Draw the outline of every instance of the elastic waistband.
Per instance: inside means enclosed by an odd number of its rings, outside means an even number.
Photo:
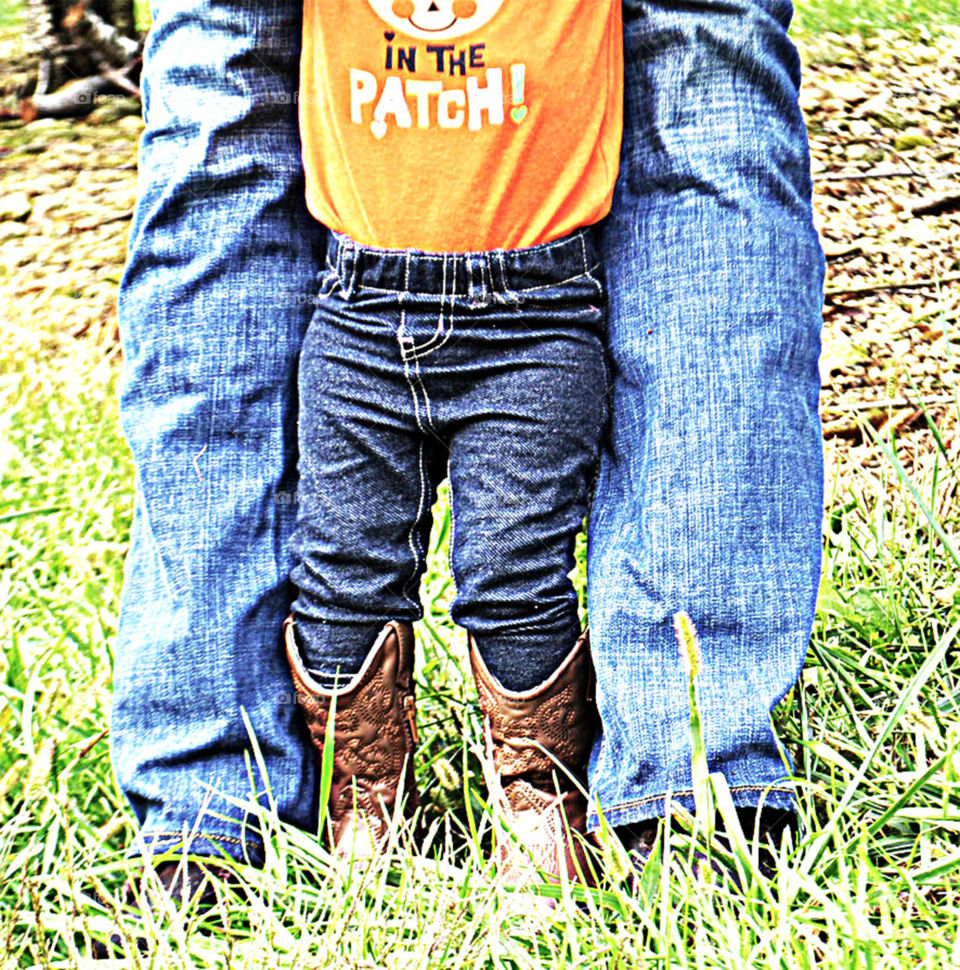
[[[592,276],[598,271],[600,260],[593,234],[587,226],[557,241],[520,250],[500,250],[466,253],[431,253],[415,251],[379,249],[362,245],[342,234],[328,231],[327,258],[347,292],[362,288],[390,292],[446,296],[501,293],[506,295],[544,288],[585,276]]]

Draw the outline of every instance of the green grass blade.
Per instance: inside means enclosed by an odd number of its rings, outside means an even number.
[[[915,701],[923,687],[941,663],[960,632],[960,620],[951,627],[902,692],[897,703],[876,738],[873,745],[846,789],[824,830],[813,842],[800,865],[801,875],[808,876],[820,858],[828,842],[833,836],[837,823],[866,777],[881,748],[906,711]]]

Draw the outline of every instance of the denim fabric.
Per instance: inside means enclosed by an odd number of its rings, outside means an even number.
[[[121,290],[120,318],[125,364],[121,422],[137,467],[137,492],[115,656],[112,755],[117,780],[132,804],[146,841],[159,848],[179,844],[183,827],[208,834],[194,843],[197,852],[260,855],[256,832],[211,814],[237,814],[222,797],[211,798],[208,816],[197,821],[209,785],[238,799],[252,791],[243,755],[250,747],[240,708],[245,708],[259,742],[280,815],[300,826],[315,825],[313,762],[295,705],[277,631],[289,603],[287,537],[292,527],[296,450],[296,359],[313,306],[313,280],[322,251],[323,233],[305,210],[295,106],[301,12],[297,3],[208,2],[204,0],[165,0],[154,5],[144,73],[146,127],[140,153],[140,191]],[[267,783],[254,769],[257,790]]]
[[[668,791],[692,808],[687,688],[671,623],[674,612],[686,609],[699,629],[704,660],[699,689],[710,768],[725,774],[737,804],[789,807],[792,797],[770,722],[770,710],[795,681],[804,657],[813,620],[820,565],[822,466],[817,374],[823,259],[812,223],[807,141],[797,99],[799,60],[785,32],[792,8],[783,0],[659,3],[628,0],[624,3],[626,54],[625,138],[617,193],[603,241],[609,288],[609,344],[615,372],[611,422],[590,523],[589,603],[603,730],[591,758],[590,785],[594,803],[614,826],[661,815]]]
[[[821,469],[816,414],[816,370],[822,260],[811,222],[806,140],[797,106],[797,59],[784,33],[790,6],[779,0],[705,0],[683,4],[625,0],[627,78],[622,172],[602,242],[608,289],[614,411],[591,520],[591,621],[605,730],[592,758],[591,789],[609,820],[622,824],[659,813],[666,792],[688,791],[687,698],[669,620],[675,609],[687,608],[700,628],[706,660],[701,689],[711,765],[726,772],[741,804],[790,802],[769,724],[768,709],[793,682],[804,656],[818,582]],[[119,306],[127,372],[121,418],[139,471],[136,505],[116,653],[111,746],[118,783],[132,802],[146,841],[165,846],[195,826],[216,840],[194,848],[242,857],[243,826],[210,816],[197,822],[208,783],[241,798],[249,789],[241,705],[252,717],[281,815],[308,829],[316,823],[312,755],[297,718],[276,636],[286,609],[296,452],[296,359],[313,304],[323,234],[304,212],[294,100],[301,5],[290,0],[170,0],[155,4],[145,66],[147,125],[141,158],[141,188]]]
[[[380,626],[392,619],[412,622],[423,615],[417,592],[424,571],[435,489],[450,470],[452,522],[451,569],[458,590],[450,613],[473,636],[488,668],[508,690],[527,690],[547,679],[574,645],[581,632],[575,590],[569,577],[607,411],[602,274],[591,233],[581,230],[566,239],[524,250],[445,255],[371,249],[332,233],[318,307],[307,333],[300,360],[300,454],[299,519],[294,537],[297,637],[308,666],[325,674],[357,674]]]

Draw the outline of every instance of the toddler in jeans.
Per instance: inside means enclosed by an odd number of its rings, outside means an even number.
[[[423,615],[418,599],[436,487],[449,474],[451,495],[451,567],[457,590],[451,616],[467,630],[498,793],[520,847],[547,873],[575,875],[582,861],[568,830],[584,831],[586,804],[580,789],[595,728],[588,635],[581,631],[570,573],[607,411],[603,277],[590,227],[608,213],[619,164],[623,76],[620,0],[305,0],[300,118],[309,210],[329,229],[327,261],[300,362],[300,505],[294,540],[296,599],[284,638],[297,693],[320,758],[334,701],[334,775],[329,810],[338,853],[367,854],[381,850],[392,812],[417,805],[411,763],[415,742],[412,622]],[[520,880],[506,838],[499,849],[508,879]]]

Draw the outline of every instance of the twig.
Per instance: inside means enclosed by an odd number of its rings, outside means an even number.
[[[925,280],[911,280],[898,283],[882,283],[851,287],[828,288],[824,294],[827,299],[837,296],[867,294],[893,290],[927,288],[951,284],[960,281],[960,274],[935,279]]]
[[[122,68],[118,70],[112,69],[105,69],[101,71],[102,75],[113,82],[118,87],[139,99],[142,95],[139,87],[129,80],[126,74],[132,67],[138,63],[138,58],[132,61]]]
[[[106,728],[100,732],[82,748],[76,756],[74,760],[78,762],[84,758],[89,752],[94,747],[105,737],[108,735],[110,729]]]
[[[938,395],[921,398],[915,401],[904,398],[894,398],[877,401],[861,401],[841,406],[833,406],[822,409],[822,414],[841,415],[850,412],[867,411],[874,410],[881,411],[888,408],[898,409],[952,403],[958,399],[956,394],[950,395]]]
[[[36,95],[31,99],[25,99],[22,104],[21,115],[24,120],[29,122],[39,117],[67,118],[84,116],[90,113],[96,105],[98,98],[107,93],[115,86],[112,81],[100,75],[93,75],[67,84],[50,94]]]
[[[842,248],[835,248],[829,247],[825,242],[823,247],[826,261],[831,263],[842,262],[863,254],[863,245],[858,243]]]
[[[931,215],[938,215],[950,212],[960,211],[960,193],[949,193],[923,202],[911,208],[912,214],[916,216]]]
[[[813,182],[826,181],[860,181],[878,179],[909,177],[917,177],[917,173],[909,168],[889,171],[879,172],[856,173],[844,172],[821,174],[813,176]],[[960,169],[953,169],[923,176],[924,180],[950,178],[960,175]]]

